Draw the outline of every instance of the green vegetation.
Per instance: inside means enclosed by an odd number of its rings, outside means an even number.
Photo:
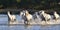
[[[40,10],[45,9],[43,10],[49,9],[50,10],[51,9],[56,10],[60,10],[60,3],[59,5],[60,0],[0,0],[0,9],[12,8],[19,9],[24,9],[22,8],[27,9],[33,9]]]

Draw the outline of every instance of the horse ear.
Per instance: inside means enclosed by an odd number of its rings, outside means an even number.
[[[9,10],[8,13],[11,13]]]

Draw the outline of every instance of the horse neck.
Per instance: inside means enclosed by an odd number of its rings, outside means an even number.
[[[54,15],[58,14],[56,13],[55,11]]]
[[[43,12],[42,14],[44,17],[48,15],[47,14]]]
[[[11,17],[10,11],[9,13],[8,11],[8,16]]]
[[[26,10],[25,15],[29,15],[28,10],[27,12]]]
[[[46,13],[42,12],[42,16],[43,15]]]
[[[30,14],[26,13],[24,14],[27,16]]]

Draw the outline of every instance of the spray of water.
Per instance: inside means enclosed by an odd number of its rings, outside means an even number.
[[[42,22],[43,18],[41,13],[42,11],[35,12],[34,14],[33,14],[30,22],[35,22],[36,23]],[[22,13],[20,13],[20,17],[21,17],[21,19],[25,20],[27,18],[25,17],[25,19],[24,19],[24,16],[25,16],[25,11],[22,11]],[[50,21],[55,20],[53,19],[54,17],[53,15],[50,15],[51,18],[50,18]],[[47,13],[46,13],[47,14]],[[22,14],[22,15],[21,15]],[[30,14],[31,15],[31,14]],[[47,15],[46,16],[47,16]],[[45,18],[45,17],[44,18]]]

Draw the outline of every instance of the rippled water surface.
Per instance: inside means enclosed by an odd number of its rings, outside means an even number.
[[[8,19],[7,15],[0,14],[0,30],[60,30],[60,25],[6,25],[4,24],[8,23]],[[18,21],[19,21],[21,17],[18,15],[16,15]],[[2,24],[2,25],[1,26],[1,24]]]

